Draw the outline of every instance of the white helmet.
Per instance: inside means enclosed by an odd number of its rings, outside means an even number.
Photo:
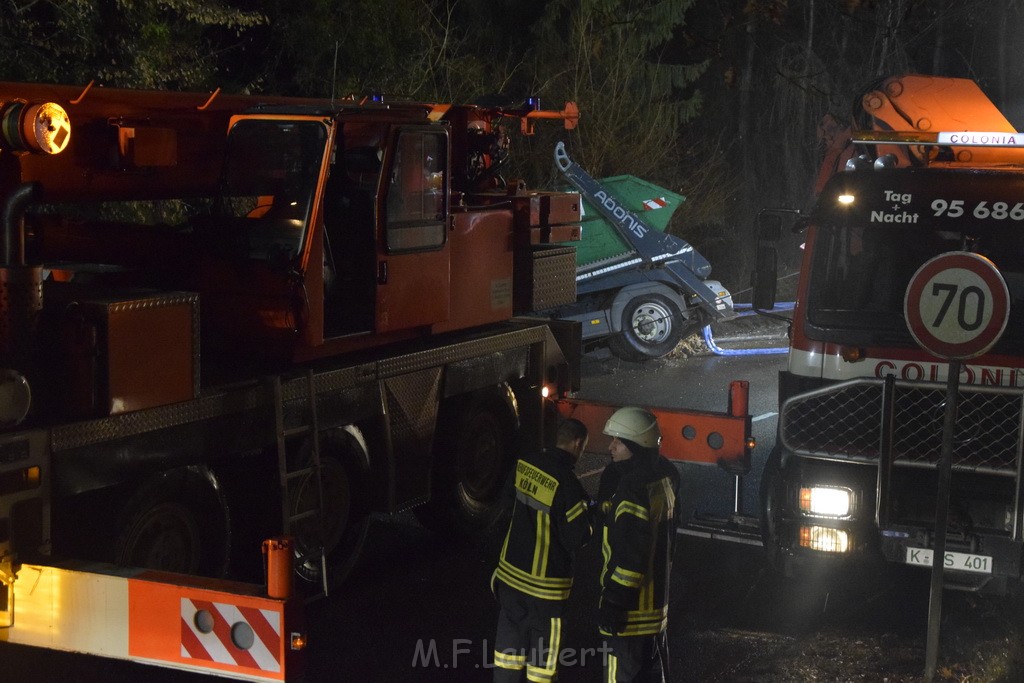
[[[643,409],[636,407],[623,407],[614,412],[608,420],[602,432],[606,435],[628,440],[646,448],[656,448],[660,445],[661,437],[660,430],[655,416]]]

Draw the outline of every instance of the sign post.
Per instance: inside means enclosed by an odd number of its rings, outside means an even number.
[[[1009,295],[1005,282],[995,265],[985,257],[969,252],[948,252],[932,258],[920,267],[911,279],[905,294],[904,313],[911,334],[924,351],[949,360],[941,455],[938,467],[938,484],[926,651],[925,679],[933,681],[937,665],[946,536],[953,451],[953,438],[959,400],[959,378],[962,360],[976,357],[986,352],[998,341],[1006,326],[1009,310]]]

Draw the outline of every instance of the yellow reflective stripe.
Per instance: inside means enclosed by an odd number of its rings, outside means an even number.
[[[614,635],[648,635],[660,633],[667,628],[668,611],[667,606],[661,609],[649,610],[633,610],[627,611],[626,626],[616,634],[612,634],[603,629],[599,629],[600,633],[607,636]]]
[[[549,672],[543,669],[527,666],[527,681],[534,683],[549,683],[554,680],[554,672]]]
[[[608,657],[606,669],[607,676],[606,683],[615,683],[617,678],[618,658],[613,654],[610,653],[606,656]]]
[[[659,624],[647,626],[637,626],[629,625],[615,635],[624,636],[656,635],[664,631],[667,626],[667,619],[665,621]]]
[[[562,626],[560,618],[555,617],[550,619],[549,635],[546,643],[547,655],[543,668],[528,663],[526,668],[527,680],[536,683],[547,683],[554,680],[556,673],[561,648],[560,643]]]
[[[502,573],[507,573],[520,580],[532,582],[542,587],[549,588],[566,588],[572,586],[572,577],[546,577],[534,575],[515,566],[506,560],[503,559],[499,561],[498,571]]]
[[[583,514],[587,507],[584,501],[580,501],[569,509],[566,514],[567,521],[572,522],[582,514]]]
[[[526,665],[526,658],[525,654],[517,655],[494,650],[494,665],[500,668],[515,670],[522,670]]]
[[[627,612],[626,628],[620,633],[624,635],[647,635],[661,633],[667,626],[668,611],[667,606],[660,609],[648,610],[632,610]]]
[[[550,515],[537,510],[535,546],[533,564],[533,575],[540,577],[545,576],[547,568],[548,558],[550,551],[551,525]]]
[[[647,509],[629,501],[622,501],[616,509],[615,518],[616,522],[622,514],[631,514],[645,521],[649,521],[649,515]]]
[[[611,576],[612,580],[624,586],[631,588],[635,588],[641,585],[644,577],[642,573],[629,570],[622,567],[616,567]]]
[[[627,612],[627,622],[631,623],[649,620],[659,620],[667,617],[668,611],[667,605],[660,608],[648,610],[631,610]]]
[[[611,547],[609,541],[608,527],[604,526],[602,534],[602,548],[603,564],[602,575],[606,575],[611,557]]]
[[[639,597],[637,605],[639,610],[650,610],[654,609],[654,584],[652,580],[648,579],[640,587]]]
[[[572,582],[572,578],[556,579],[545,579],[541,577],[535,577],[503,562],[498,565],[497,577],[508,585],[524,593],[540,599],[551,600],[562,600],[567,599],[570,593]]]
[[[544,668],[549,671],[554,672],[557,666],[560,649],[560,642],[562,625],[560,617],[554,617],[550,619],[549,648],[547,661]]]

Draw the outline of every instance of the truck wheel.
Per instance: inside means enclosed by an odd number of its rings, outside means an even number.
[[[324,504],[321,518],[309,517],[298,520],[293,524],[292,533],[295,539],[296,573],[302,579],[320,587],[323,581],[321,551],[326,559],[328,586],[335,589],[349,577],[356,565],[367,537],[370,523],[367,504],[360,492],[364,490],[358,468],[350,463],[356,462],[352,449],[360,448],[353,443],[344,443],[345,439],[325,438],[322,446],[321,467],[321,480]],[[313,475],[309,475],[294,484],[288,506],[292,514],[317,507],[318,494],[316,480]]]
[[[415,510],[417,517],[428,529],[445,534],[456,533],[475,540],[486,540],[494,530],[503,513],[502,492],[512,459],[514,420],[507,407],[494,398],[471,402],[464,410],[448,409],[442,417],[435,452],[434,478],[431,501]]]
[[[785,490],[781,469],[781,448],[775,447],[769,455],[764,468],[760,487],[762,540],[766,557],[770,567],[779,574],[787,575],[786,551],[783,547],[778,528],[778,519],[782,512]]]
[[[226,511],[222,501],[206,480],[197,474],[177,472],[163,474],[160,479],[144,487],[131,499],[122,512],[114,545],[114,563],[120,565],[207,576],[220,577],[226,574],[229,553]]]
[[[682,337],[684,322],[679,306],[662,294],[652,293],[632,298],[623,309],[620,332],[609,338],[609,347],[616,356],[625,360],[637,362],[662,357],[674,350]]]

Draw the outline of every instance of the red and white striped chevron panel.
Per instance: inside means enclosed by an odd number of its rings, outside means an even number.
[[[277,612],[219,602],[212,602],[184,597],[181,600],[181,654],[182,658],[205,660],[245,668],[269,672],[280,672],[281,615]]]

